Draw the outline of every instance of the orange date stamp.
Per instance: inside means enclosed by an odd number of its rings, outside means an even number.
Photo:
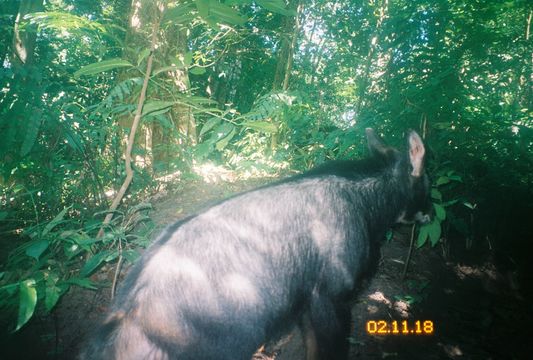
[[[380,320],[370,320],[366,322],[366,330],[368,334],[375,335],[430,335],[434,334],[435,328],[433,321],[427,320],[422,321],[418,320],[410,322],[406,320],[398,321],[394,320],[390,321]]]

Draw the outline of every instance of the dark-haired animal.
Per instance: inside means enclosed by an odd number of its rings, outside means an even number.
[[[346,359],[348,352],[348,339],[350,328],[350,300],[361,276],[365,273],[384,233],[394,222],[429,221],[429,186],[424,170],[424,144],[415,131],[408,134],[408,150],[403,153],[384,145],[372,130],[366,130],[371,157],[357,161],[332,162],[301,175],[233,197],[168,227],[145,253],[125,279],[108,316],[94,334],[81,354],[81,359],[112,359],[249,360],[257,348],[267,340],[301,322],[306,323],[307,359]]]

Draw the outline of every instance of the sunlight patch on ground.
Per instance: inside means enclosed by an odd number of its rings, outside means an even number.
[[[383,293],[379,291],[369,295],[368,298],[374,301],[378,302],[383,303],[390,306],[391,305],[391,301],[387,299]]]
[[[237,177],[235,172],[227,169],[222,166],[214,164],[210,162],[205,163],[193,165],[193,172],[198,175],[202,178],[204,182],[209,183],[217,183],[221,181],[226,182],[231,182],[235,181]]]

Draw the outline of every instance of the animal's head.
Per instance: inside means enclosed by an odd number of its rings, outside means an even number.
[[[399,216],[396,222],[403,223],[410,223],[417,222],[422,224],[427,223],[431,220],[432,210],[432,206],[430,198],[430,183],[424,168],[425,156],[425,148],[421,137],[414,131],[410,131],[407,137],[408,150],[406,154],[384,144],[371,128],[367,128],[366,132],[369,150],[376,157],[382,158],[385,161],[389,162],[394,169],[393,174],[398,180],[400,185],[397,190],[403,193],[405,201],[404,207]]]

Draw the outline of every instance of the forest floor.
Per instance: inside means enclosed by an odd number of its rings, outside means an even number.
[[[402,274],[409,247],[410,228],[399,228],[393,239],[382,246],[380,265],[373,278],[365,283],[354,302],[352,311],[353,319],[350,359],[529,359],[533,348],[532,338],[533,308],[521,295],[512,274],[501,274],[492,263],[489,256],[470,263],[444,261],[440,247],[415,249],[405,280],[402,281]],[[110,289],[105,287],[97,291],[75,288],[63,297],[51,316],[36,318],[24,329],[15,336],[3,339],[1,346],[6,359],[74,359],[86,335],[105,313],[110,301]],[[159,228],[233,194],[250,189],[271,181],[271,178],[218,183],[205,183],[199,180],[185,183],[171,192],[152,200],[153,209],[152,218]],[[269,355],[253,357],[258,359],[295,360],[304,359],[304,349],[299,330],[295,329],[278,343],[266,348]],[[375,320],[378,329],[383,323],[389,326],[396,320],[400,327],[405,319],[411,331],[417,322],[431,321],[434,330],[432,334],[419,335],[409,331],[405,334],[368,334],[366,323]],[[113,269],[99,273],[97,280],[112,279]]]

